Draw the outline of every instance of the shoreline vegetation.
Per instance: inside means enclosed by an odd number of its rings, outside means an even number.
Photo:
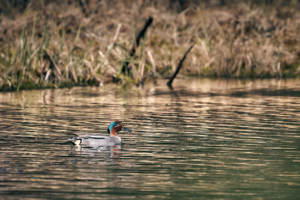
[[[102,85],[108,82],[113,82],[124,85],[141,85],[148,81],[154,81],[161,78],[171,78],[179,67],[181,76],[244,78],[294,78],[300,76],[300,24],[299,1],[295,0],[285,1],[258,1],[252,0],[236,2],[232,0],[214,1],[214,5],[208,1],[179,1],[174,0],[154,1],[147,0],[134,1],[130,0],[120,1],[114,0],[100,1],[96,0],[82,1],[54,1],[43,0],[39,1],[26,1],[22,8],[9,5],[9,1],[0,4],[0,91],[11,91],[27,89],[55,88],[88,85]],[[150,17],[154,18],[141,36],[137,39],[144,25]]]

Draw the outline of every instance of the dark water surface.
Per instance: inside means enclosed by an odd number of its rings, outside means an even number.
[[[254,81],[228,80],[198,80],[186,81],[177,79],[174,84],[174,91],[169,90],[161,81],[158,86],[148,85],[143,89],[107,85],[99,88],[82,88],[30,91],[24,91],[13,93],[0,93],[0,199],[175,199],[300,199],[300,80],[260,80]],[[124,132],[120,134],[123,140],[124,145],[109,148],[87,149],[73,148],[64,142],[75,132],[81,132],[107,134],[106,129],[110,121],[115,119],[122,120],[125,125],[134,131],[130,133]]]

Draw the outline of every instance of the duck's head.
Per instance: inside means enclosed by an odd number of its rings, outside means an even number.
[[[122,130],[126,131],[131,132],[131,130],[124,127],[123,123],[120,121],[116,120],[112,122],[111,122],[107,129],[107,132],[112,135],[117,136],[118,136],[117,132]]]

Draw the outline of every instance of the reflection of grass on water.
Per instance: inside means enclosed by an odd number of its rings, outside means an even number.
[[[254,4],[239,4],[231,8],[212,6],[200,6],[191,5],[179,13],[168,9],[166,5],[144,1],[132,4],[127,3],[131,1],[92,1],[83,8],[74,3],[70,5],[52,3],[44,6],[38,11],[29,5],[22,14],[15,13],[14,20],[1,16],[0,41],[0,90],[15,90],[33,88],[62,87],[77,85],[97,85],[107,82],[113,81],[124,84],[137,84],[146,79],[169,77],[176,68],[179,61],[188,47],[195,43],[193,50],[189,53],[181,73],[185,75],[193,75],[213,77],[294,77],[298,76],[300,71],[299,64],[300,47],[299,43],[300,23],[300,16],[297,12],[299,6],[295,0],[284,6],[267,6],[259,7]],[[147,31],[133,57],[129,57],[129,49],[134,42],[135,36],[145,21],[150,16],[154,17],[153,22]],[[130,60],[129,70],[125,73],[122,67]]]

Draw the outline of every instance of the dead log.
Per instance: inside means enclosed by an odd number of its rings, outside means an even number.
[[[128,66],[130,62],[129,61],[134,55],[137,47],[139,46],[140,42],[140,40],[144,35],[147,29],[151,24],[153,20],[154,19],[150,16],[146,22],[144,26],[141,30],[137,36],[135,40],[135,43],[133,44],[131,49],[129,53],[130,59],[127,60],[124,64],[122,69],[122,73],[125,74],[125,73],[129,74],[129,70]]]
[[[179,72],[179,70],[180,70],[185,59],[187,55],[193,47],[195,45],[193,44],[186,52],[180,61],[175,72],[174,73],[167,83],[167,84],[171,89],[172,87],[172,83],[175,78]]]

